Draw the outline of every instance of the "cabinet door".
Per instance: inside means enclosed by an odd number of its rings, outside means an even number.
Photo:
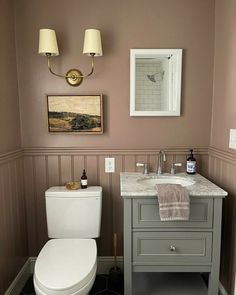
[[[188,221],[164,221],[164,222],[160,220],[158,199],[154,199],[148,198],[144,199],[133,199],[133,228],[146,228],[159,227],[164,228],[169,227],[173,228],[178,227],[186,228],[190,227],[195,228],[212,228],[213,212],[213,199],[192,198],[190,204],[190,217]]]
[[[133,232],[133,261],[134,265],[186,265],[211,264],[211,256],[212,234],[211,232]]]

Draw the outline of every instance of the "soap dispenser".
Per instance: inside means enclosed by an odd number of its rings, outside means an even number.
[[[192,175],[196,173],[196,159],[194,157],[193,153],[193,149],[190,149],[190,154],[188,158],[187,159],[186,171],[188,175],[189,174]]]

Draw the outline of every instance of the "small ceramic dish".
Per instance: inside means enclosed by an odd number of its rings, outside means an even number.
[[[76,190],[80,188],[80,183],[78,182],[67,182],[69,183],[65,183],[67,184],[65,185],[68,190]]]

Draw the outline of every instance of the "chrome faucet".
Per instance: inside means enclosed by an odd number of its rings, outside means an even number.
[[[167,161],[166,160],[166,155],[164,150],[160,150],[159,152],[158,159],[157,174],[159,175],[163,173],[162,170],[163,162]]]
[[[136,163],[136,167],[144,167],[143,174],[147,175],[149,173],[148,168],[148,164],[146,163]]]

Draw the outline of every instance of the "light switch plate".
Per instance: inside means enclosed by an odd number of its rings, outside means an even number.
[[[236,129],[230,129],[230,135],[229,144],[229,148],[236,149]]]
[[[105,158],[105,172],[108,173],[114,173],[115,171],[115,158]]]

